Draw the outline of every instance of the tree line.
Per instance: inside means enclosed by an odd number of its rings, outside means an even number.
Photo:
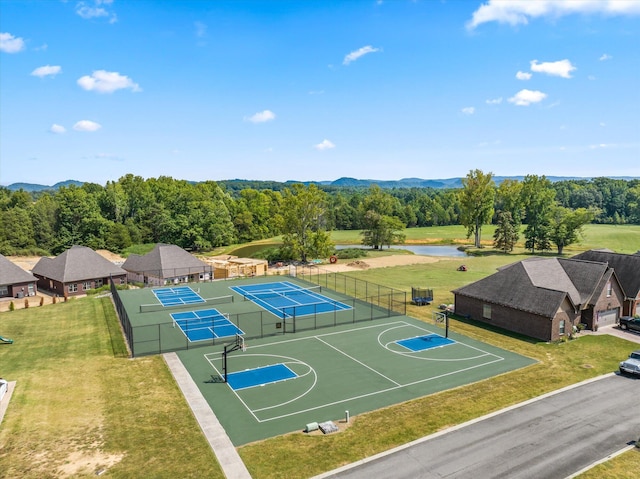
[[[543,176],[527,176],[523,181],[507,180],[496,186],[492,174],[474,170],[466,176],[461,189],[402,188],[383,189],[375,185],[365,188],[255,182],[190,182],[163,176],[147,179],[129,174],[103,186],[95,183],[65,186],[54,191],[28,192],[0,187],[0,254],[58,254],[75,244],[121,252],[132,245],[147,243],[171,243],[193,251],[205,251],[216,247],[253,241],[283,235],[283,246],[278,255],[296,259],[327,256],[332,250],[328,232],[332,230],[362,230],[362,244],[378,248],[404,241],[404,228],[463,224],[479,245],[482,224],[494,223],[501,235],[493,240],[499,248],[508,251],[516,233],[523,225],[527,247],[533,251],[549,249],[553,243],[561,250],[585,222],[640,224],[640,181],[599,178],[591,180],[571,180],[552,183]]]

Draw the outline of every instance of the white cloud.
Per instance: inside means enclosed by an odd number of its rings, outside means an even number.
[[[599,57],[599,61],[604,61],[612,59],[612,56],[608,54],[605,53]]]
[[[599,126],[604,127],[607,125],[603,122],[601,122],[600,121]]]
[[[461,110],[463,114],[468,115],[473,115],[475,112],[475,108],[473,107],[466,107]]]
[[[128,76],[121,75],[117,72],[110,72],[103,70],[97,70],[92,73],[91,76],[86,75],[77,80],[78,85],[82,88],[88,91],[95,91],[99,93],[111,93],[120,89],[129,89],[134,92],[142,91],[138,84],[134,83]]]
[[[486,103],[490,105],[494,105],[501,104],[503,99],[500,97],[498,98],[494,99],[488,99],[487,98]]]
[[[379,48],[375,48],[369,45],[368,45],[361,48],[346,55],[343,61],[343,65],[348,65],[352,62],[369,53],[379,52],[380,50]]]
[[[46,76],[54,76],[61,72],[61,66],[56,66],[47,65],[43,66],[37,68],[32,71],[30,75],[35,76],[42,78]]]
[[[23,39],[19,37],[16,37],[9,33],[0,33],[0,51],[7,53],[16,53],[21,51],[25,49],[25,43]]]
[[[276,116],[272,111],[268,110],[264,110],[264,111],[256,113],[250,117],[245,117],[245,121],[248,121],[254,123],[262,123],[274,120]]]
[[[114,23],[117,22],[117,15],[106,7],[112,4],[112,0],[93,0],[93,2],[87,2],[81,1],[76,4],[76,12],[81,18],[89,20],[89,19],[107,17],[110,23]]]
[[[629,0],[572,0],[537,0],[533,1],[515,0],[489,0],[483,4],[472,14],[472,19],[467,22],[466,27],[471,30],[484,23],[495,21],[499,23],[504,23],[514,26],[521,24],[526,25],[531,19],[548,17],[552,19],[571,14],[635,15],[640,13],[640,2]]]
[[[601,149],[614,147],[616,145],[610,144],[600,143],[602,144],[595,144],[589,145],[589,149]]]
[[[81,120],[74,124],[73,129],[77,131],[86,132],[94,132],[98,130],[103,126],[95,122],[88,120]]]
[[[531,79],[532,75],[531,73],[519,71],[516,74],[516,78],[519,80],[527,80]]]
[[[546,62],[540,63],[536,60],[532,60],[530,63],[532,71],[547,74],[553,76],[559,76],[563,78],[571,78],[571,72],[577,69],[575,68],[567,58],[556,62]]]
[[[335,148],[335,144],[334,144],[330,141],[326,139],[325,138],[322,142],[313,146],[314,149],[321,151]]]
[[[56,134],[63,134],[66,132],[66,128],[64,126],[60,125],[53,123],[49,129],[49,132]]]
[[[194,24],[196,31],[195,33],[198,38],[203,38],[207,36],[207,25],[201,22],[197,21]]]
[[[517,93],[512,97],[508,99],[509,102],[514,104],[518,106],[528,106],[533,103],[537,103],[541,101],[548,96],[544,93],[539,91],[535,91],[524,89]]]

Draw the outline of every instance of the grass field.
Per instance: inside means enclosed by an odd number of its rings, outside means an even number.
[[[97,471],[107,470],[101,477],[117,478],[144,477],[160,478],[191,477],[223,478],[223,474],[174,381],[160,356],[129,360],[110,299],[88,298],[0,314],[0,335],[15,339],[14,345],[0,345],[0,376],[18,384],[0,430],[0,476],[32,478],[95,477]],[[238,450],[254,478],[304,478],[388,449],[442,429],[556,389],[615,370],[619,361],[638,345],[610,336],[583,336],[573,342],[553,344],[541,343],[469,322],[454,320],[451,326],[454,332],[538,360],[536,366],[353,417],[349,428],[335,435],[307,435],[297,432],[242,446]],[[497,266],[523,258],[518,255],[489,255],[465,258],[469,272],[456,272],[454,259],[425,266],[374,269],[355,273],[359,278],[403,289],[416,285],[434,287],[435,304],[452,302],[450,290],[494,272]],[[640,226],[588,226],[581,249],[604,247],[631,254],[639,249]],[[640,451],[634,449],[583,474],[582,478],[635,478],[640,467]],[[410,307],[408,315],[431,323],[431,307]],[[427,241],[423,233],[415,242]],[[432,231],[433,237],[446,235]]]

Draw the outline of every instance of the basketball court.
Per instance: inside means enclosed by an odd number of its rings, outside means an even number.
[[[451,333],[449,338],[444,337],[444,329],[406,317],[374,321],[365,325],[345,327],[275,338],[246,342],[242,339],[232,338],[227,346],[228,352],[195,350],[177,352],[180,358],[236,446],[276,435],[303,429],[309,423],[344,419],[345,414],[355,415],[480,380],[534,363],[530,359]]]

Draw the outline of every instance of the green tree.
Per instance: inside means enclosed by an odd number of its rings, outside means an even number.
[[[582,234],[582,227],[586,224],[590,223],[595,217],[595,211],[582,208],[573,210],[559,206],[552,209],[551,222],[551,228],[550,239],[556,245],[559,256],[563,253],[563,248],[576,242]]]
[[[509,212],[511,216],[511,220],[518,231],[521,225],[524,214],[522,191],[523,184],[517,180],[505,179],[498,187],[496,191],[495,206],[496,213],[503,212]]]
[[[495,187],[492,173],[485,174],[480,170],[477,169],[469,172],[462,182],[463,187],[459,194],[460,196],[460,206],[461,210],[460,219],[461,224],[467,228],[467,238],[474,234],[474,244],[477,248],[481,247],[481,230],[483,225],[490,222],[494,211]]]
[[[526,227],[524,231],[525,241],[525,247],[533,253],[537,250],[545,251],[551,249],[551,243],[550,239],[551,231],[551,213],[554,206],[555,192],[550,182],[545,176],[527,175],[523,181],[522,192],[522,201],[524,206]]]
[[[293,257],[305,262],[310,258],[325,258],[330,255],[334,247],[327,229],[326,193],[320,190],[316,185],[312,184],[306,187],[301,184],[295,184],[283,191],[283,198],[279,221],[283,235],[283,248],[290,251]]]
[[[386,215],[382,215],[372,210],[368,210],[365,216],[365,228],[361,233],[363,236],[362,244],[378,249],[382,248],[385,245],[389,247],[393,244],[403,244],[407,236],[399,230],[404,229],[404,225],[399,218]]]
[[[498,213],[497,224],[494,234],[494,247],[501,250],[506,253],[513,251],[514,248],[519,236],[518,230],[509,211],[503,211]]]

